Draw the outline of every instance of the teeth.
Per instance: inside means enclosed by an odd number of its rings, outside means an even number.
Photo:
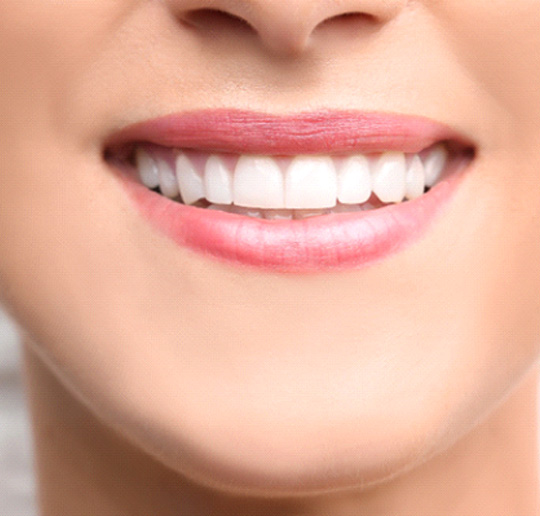
[[[265,219],[274,220],[291,220],[293,217],[293,211],[291,210],[264,210],[264,217]]]
[[[233,175],[219,156],[211,155],[207,161],[205,169],[204,180],[204,186],[207,200],[213,203],[232,204],[233,200],[233,189],[232,187]]]
[[[262,218],[262,211],[258,209],[254,208],[238,206],[233,205],[230,211],[233,213],[240,214],[246,216],[253,217]]]
[[[159,176],[157,163],[144,149],[138,148],[136,152],[136,163],[141,181],[146,187],[153,189],[159,186]]]
[[[306,209],[330,208],[336,205],[337,189],[337,176],[333,161],[330,157],[321,157],[301,156],[294,159],[289,166],[285,178],[285,208]]]
[[[162,194],[173,199],[180,195],[184,204],[196,204],[203,207],[208,200],[209,208],[262,218],[291,220],[316,216],[323,214],[379,208],[385,203],[397,203],[422,197],[426,187],[433,187],[441,177],[449,160],[449,149],[442,143],[420,153],[406,156],[403,152],[391,151],[369,155],[357,154],[346,156],[315,156],[277,157],[250,155],[232,156],[221,154],[206,154],[199,151],[170,149],[170,160],[162,149],[154,153],[153,148],[141,147],[136,149],[135,160],[141,182],[148,188],[160,188]],[[202,204],[197,202],[206,199]]]
[[[235,171],[234,178],[234,204],[248,207],[271,208],[285,208],[284,193],[284,184],[283,175],[276,161],[270,157],[256,156],[241,156],[238,161]]]
[[[294,218],[300,220],[298,219],[303,219],[311,217],[318,216],[330,213],[331,209],[325,209],[323,210],[295,210],[294,214]]]
[[[280,210],[276,209],[260,210],[233,205],[217,204],[210,204],[207,209],[222,211],[271,220],[286,220],[297,219],[297,220],[333,213],[339,213],[363,211],[376,208],[370,203],[365,203],[362,205],[342,204],[338,204],[333,208],[317,210]]]
[[[231,205],[224,205],[214,204],[210,204],[207,208],[207,209],[212,210],[224,211],[229,212],[231,211]]]
[[[414,155],[407,169],[406,176],[406,198],[410,200],[414,199],[420,196],[424,193],[425,183],[425,176],[424,167],[421,160],[418,155]]]
[[[157,165],[159,173],[159,183],[160,189],[162,194],[170,198],[174,198],[178,196],[179,192],[179,189],[177,181],[176,176],[172,168],[166,161],[162,159],[157,159]]]
[[[346,204],[353,204],[362,203],[368,200],[372,193],[371,186],[371,178],[369,161],[364,155],[356,155],[348,158],[340,169],[337,176],[338,186],[338,192],[337,197],[340,202]]]
[[[400,152],[390,151],[382,154],[376,163],[372,175],[372,183],[373,191],[382,202],[388,203],[392,202],[396,203],[402,201],[405,195],[406,185],[405,177],[406,169],[406,162],[404,153]]]
[[[426,186],[431,187],[439,180],[448,160],[448,152],[445,146],[441,144],[439,144],[433,148],[424,160],[425,176]]]
[[[200,199],[205,198],[205,191],[202,176],[197,171],[187,156],[183,153],[178,155],[176,162],[176,174],[182,201],[186,204],[192,204]]]
[[[373,206],[369,203],[366,202],[361,205],[359,204],[344,204],[338,203],[330,212],[337,213],[354,212],[363,211],[366,209],[373,209]]]

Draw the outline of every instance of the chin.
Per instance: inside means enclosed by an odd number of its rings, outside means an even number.
[[[121,390],[109,390],[104,400],[89,400],[97,414],[127,440],[165,466],[199,485],[231,494],[280,498],[313,495],[350,490],[362,491],[387,482],[417,467],[448,448],[477,424],[505,394],[510,381],[483,384],[472,376],[456,385],[456,378],[439,378],[440,383],[426,384],[420,389],[406,378],[393,379],[382,377],[370,385],[359,380],[337,386],[330,393],[325,385],[306,385],[302,393],[297,383],[267,385],[263,393],[257,385],[231,385],[209,382],[204,393],[198,385],[182,386],[170,376],[163,375],[160,379],[139,378],[125,384]]]

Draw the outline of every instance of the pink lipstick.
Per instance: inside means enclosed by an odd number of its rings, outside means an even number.
[[[426,233],[453,198],[473,158],[474,146],[468,138],[446,125],[421,117],[397,114],[332,111],[314,112],[283,116],[233,110],[209,110],[170,115],[133,124],[117,132],[106,142],[107,156],[112,157],[122,185],[142,217],[157,230],[180,246],[231,265],[287,273],[317,272],[356,269],[389,257],[417,241]],[[361,152],[369,156],[392,151],[413,156],[440,142],[445,142],[453,154],[440,180],[424,194],[416,198],[370,210],[328,214],[299,220],[268,220],[176,202],[144,186],[138,178],[136,170],[125,161],[137,146],[150,144],[173,150],[211,154],[281,156],[329,155],[342,157]]]

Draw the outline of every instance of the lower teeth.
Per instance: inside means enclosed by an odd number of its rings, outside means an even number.
[[[370,210],[377,208],[372,203],[367,202],[360,205],[338,204],[335,208],[319,209],[306,209],[302,210],[298,209],[291,210],[283,209],[260,209],[243,207],[234,205],[228,205],[210,204],[207,209],[223,211],[256,218],[262,218],[270,220],[297,220],[324,215],[338,213],[354,212]]]
[[[323,209],[259,209],[234,205],[214,204],[210,203],[203,198],[190,206],[206,209],[222,211],[229,213],[237,214],[254,218],[258,218],[270,220],[298,220],[318,216],[332,214],[365,211],[381,208],[389,204],[383,203],[373,195],[367,202],[360,204],[343,204],[338,202],[335,207]],[[151,190],[157,193],[161,193],[159,187],[157,187]],[[178,196],[174,201],[184,204]],[[427,187],[424,193],[430,190]],[[407,202],[406,200],[401,202]]]

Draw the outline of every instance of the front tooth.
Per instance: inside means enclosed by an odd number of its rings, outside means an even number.
[[[448,152],[446,148],[443,144],[439,144],[433,148],[424,160],[425,178],[426,186],[431,187],[438,181],[446,165],[448,157]]]
[[[371,195],[371,178],[369,162],[365,156],[361,155],[356,155],[348,158],[340,169],[337,176],[338,186],[338,190],[337,197],[340,202],[346,204],[359,204],[368,200]]]
[[[166,161],[162,159],[158,159],[157,164],[159,172],[159,181],[161,193],[167,197],[172,198],[177,197],[179,193],[178,183],[174,172],[171,166]]]
[[[234,204],[249,207],[266,208],[270,209],[275,208],[279,209],[285,207],[284,202],[284,186],[283,175],[276,161],[270,157],[258,156],[241,156],[237,163],[234,175],[233,188],[233,198]]]
[[[385,203],[396,202],[401,202],[405,196],[406,184],[405,178],[406,168],[406,162],[404,152],[389,151],[382,154],[379,159],[375,164],[372,176],[372,185],[373,191],[381,201]]]
[[[414,155],[406,172],[406,198],[411,200],[421,196],[424,192],[425,184],[425,178],[424,167],[420,158],[418,155]]]
[[[191,161],[184,153],[180,153],[177,157],[176,162],[176,174],[182,201],[186,204],[192,204],[200,199],[205,198],[205,191],[202,177],[197,171],[191,162]]]
[[[329,157],[323,157],[301,156],[295,158],[290,164],[286,173],[285,182],[285,207],[293,209],[306,209],[329,208],[336,206],[337,190],[337,176],[333,160]]]
[[[206,199],[210,202],[220,204],[232,204],[233,200],[232,185],[233,177],[232,173],[227,167],[220,157],[213,155],[208,158],[205,169],[204,180],[204,184],[206,195]]]
[[[143,184],[148,188],[153,189],[159,186],[159,177],[158,166],[155,160],[144,149],[139,147],[136,151],[136,164],[139,174],[139,176]]]

